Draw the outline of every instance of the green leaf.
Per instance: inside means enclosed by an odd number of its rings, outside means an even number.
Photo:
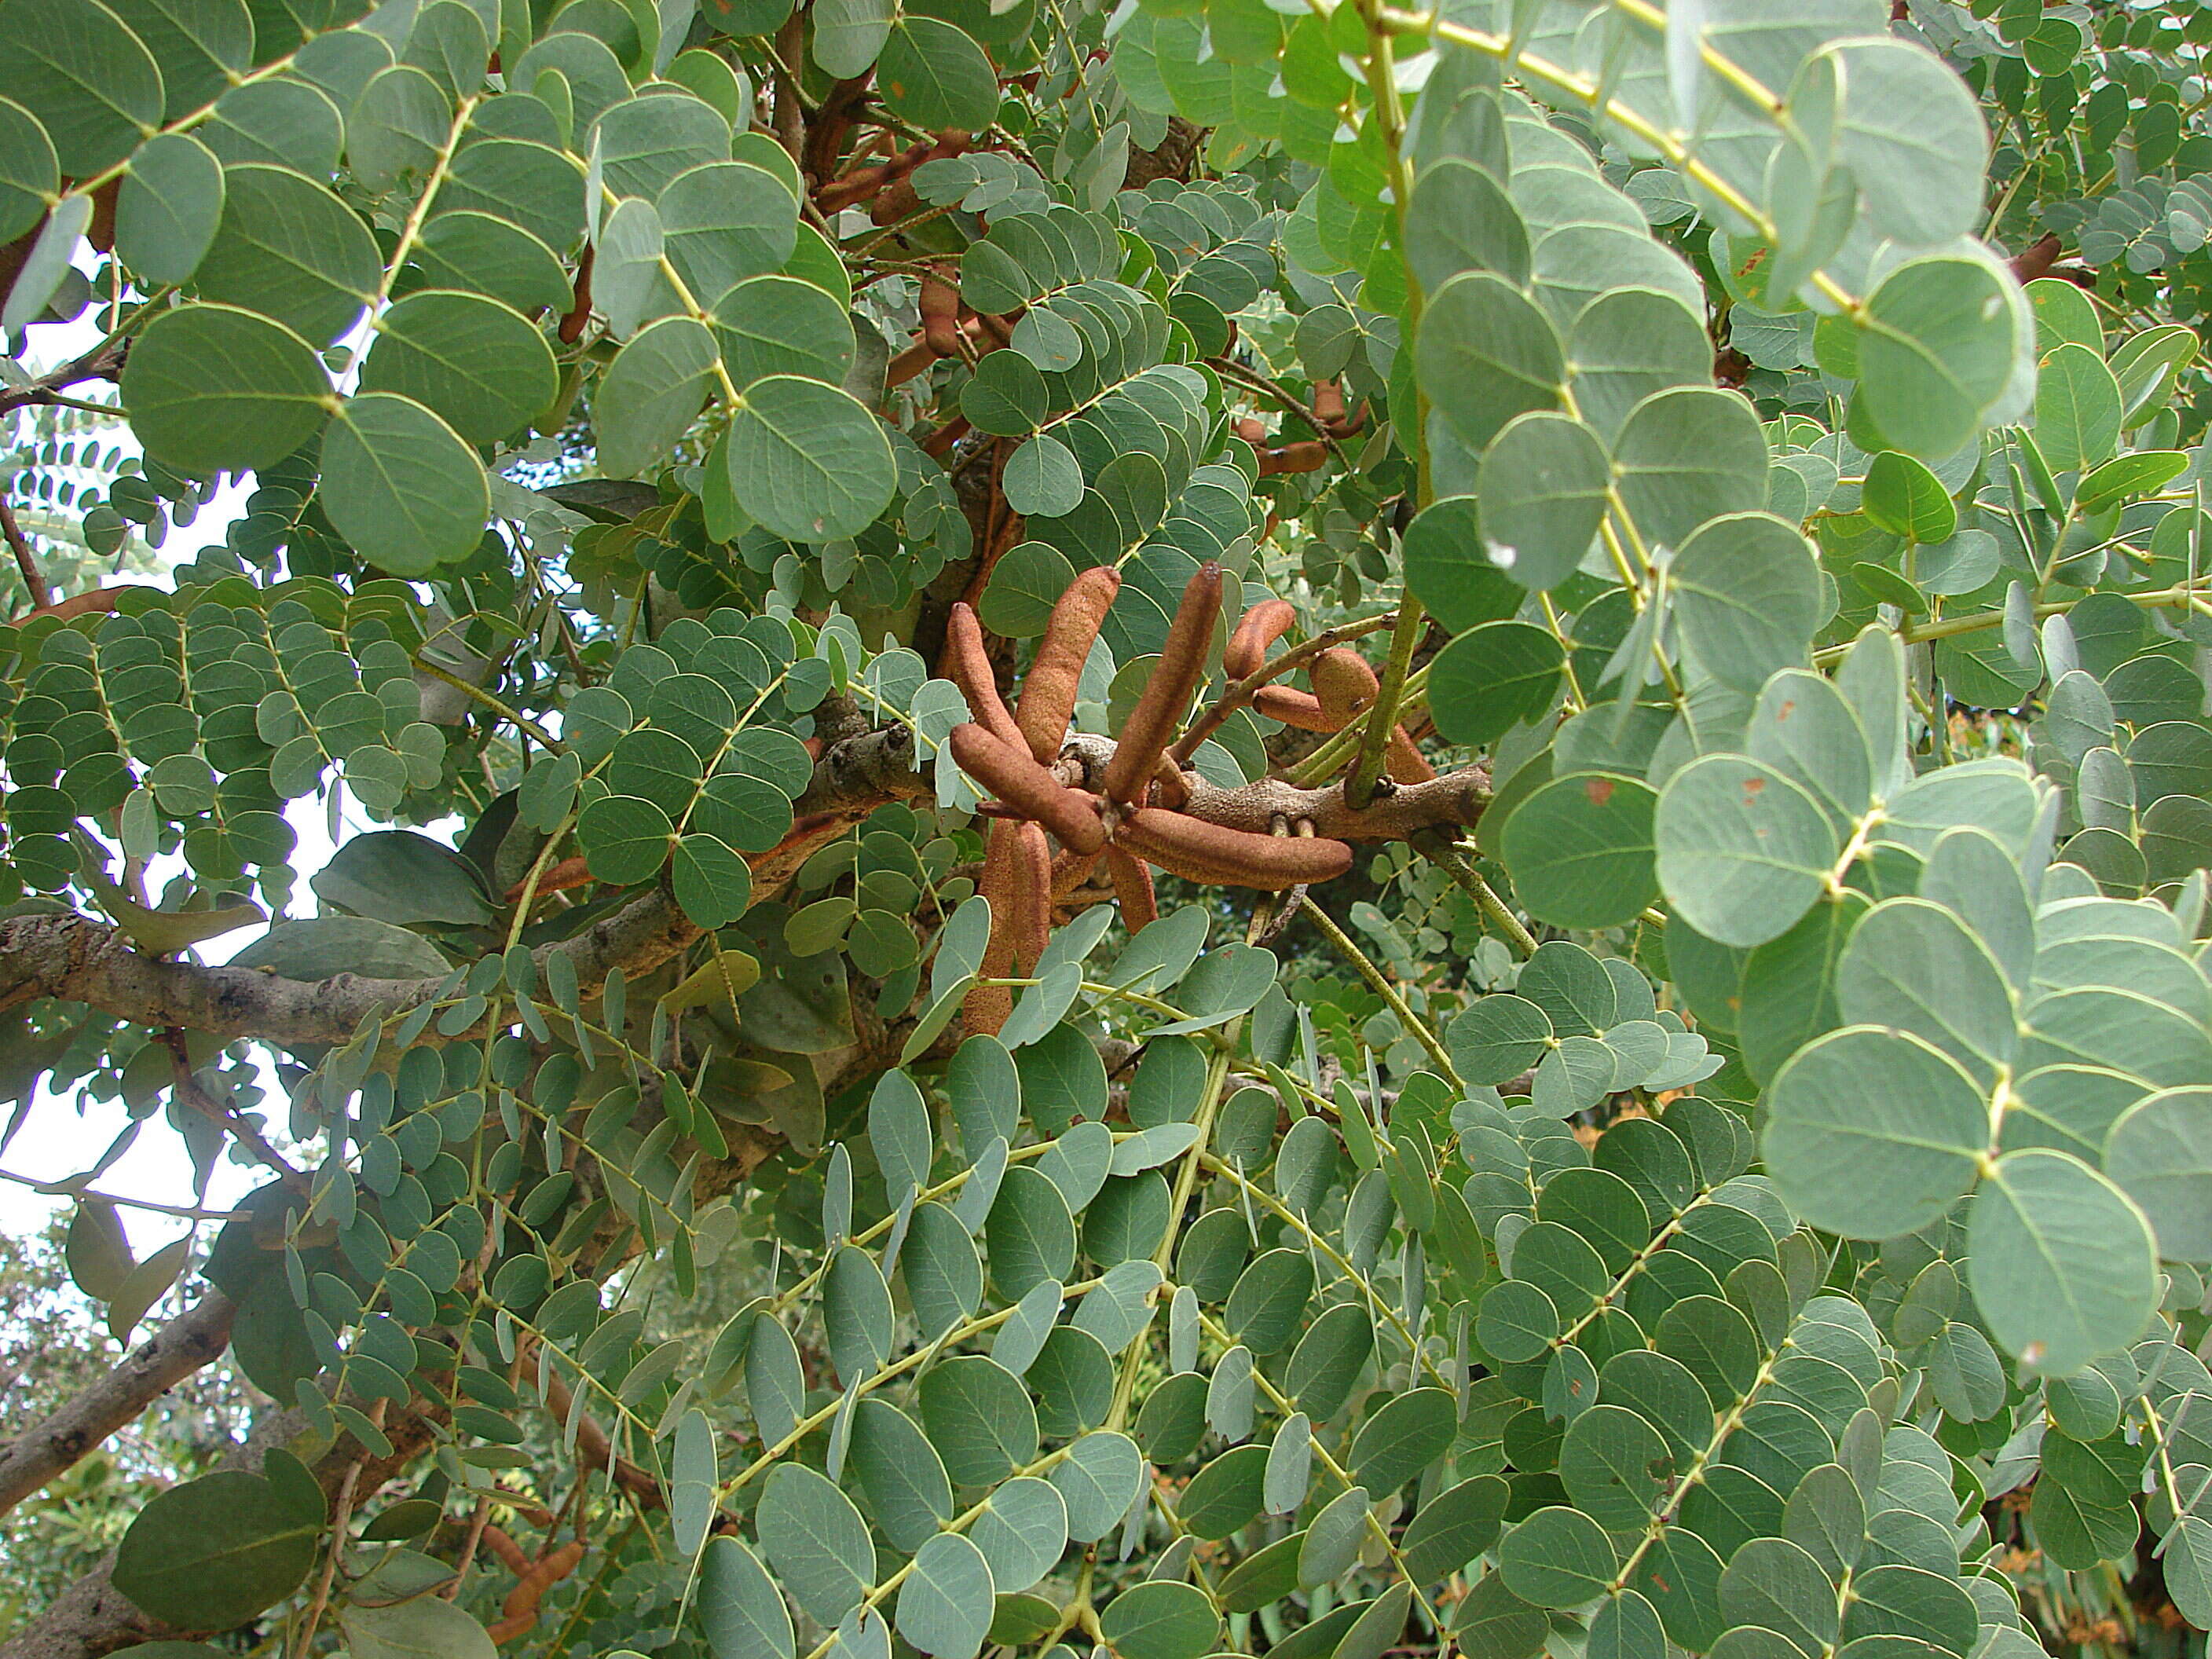
[[[1712,349],[1701,314],[1671,293],[1628,286],[1609,292],[1591,301],[1574,321],[1567,342],[1577,411],[1608,444],[1615,441],[1631,411],[1647,398],[1670,388],[1704,386],[1711,376]]]
[[[377,320],[377,338],[362,368],[361,391],[398,392],[431,409],[471,444],[491,444],[512,436],[551,404],[558,380],[553,356],[542,335],[513,308],[491,298],[453,292],[424,291],[401,299]]]
[[[1480,747],[1494,742],[1517,724],[1540,717],[1549,708],[1561,679],[1565,655],[1558,639],[1546,629],[1522,621],[1486,623],[1453,640],[1431,665],[1429,698],[1438,731],[1449,741]]]
[[[830,0],[815,16],[811,47],[814,61],[830,76],[841,79],[853,79],[866,74],[886,45],[898,12],[891,0]]]
[[[1557,409],[1562,404],[1565,374],[1564,352],[1553,325],[1540,310],[1507,280],[1488,272],[1468,272],[1454,278],[1431,295],[1425,308],[1415,344],[1417,371],[1422,389],[1471,450],[1480,451],[1512,418],[1528,410]]]
[[[978,1547],[959,1534],[946,1532],[931,1536],[918,1550],[896,1599],[895,1621],[900,1635],[922,1652],[945,1659],[970,1659],[980,1651],[994,1612],[994,1582],[990,1568]]]
[[[884,44],[876,65],[877,82],[888,107],[903,119],[931,132],[946,130],[980,131],[990,125],[997,113],[1000,94],[998,73],[980,46],[963,30],[947,21],[923,15],[902,15]]]
[[[2018,343],[2014,311],[2001,278],[1980,262],[1954,257],[1914,260],[1892,271],[1869,297],[1856,342],[1862,397],[1877,430],[1894,448],[1932,462],[1954,453],[1977,435],[1984,417],[2003,398],[2014,375]]]
[[[880,422],[847,393],[831,386],[793,376],[775,375],[758,380],[744,392],[732,417],[726,453],[730,485],[738,504],[759,523],[793,541],[823,541],[858,535],[888,506],[896,483],[896,466]]]
[[[242,1624],[297,1589],[313,1564],[325,1520],[319,1507],[311,1514],[299,1510],[263,1476],[225,1469],[160,1492],[137,1514],[117,1549],[112,1576],[115,1589],[153,1618],[186,1630],[222,1630]]]
[[[191,304],[161,313],[133,344],[121,379],[122,398],[135,430],[150,456],[191,477],[210,477],[224,470],[268,467],[290,455],[314,434],[333,398],[328,379],[307,341],[277,324],[233,307]]]
[[[0,98],[0,236],[10,241],[35,229],[46,214],[47,202],[60,191],[60,170],[45,130],[23,106]]]
[[[1738,394],[1692,386],[1655,393],[1630,410],[1613,448],[1621,500],[1647,545],[1682,548],[1697,527],[1722,514],[1744,513],[1764,506],[1768,461],[1765,437],[1749,404]]]
[[[1950,910],[1920,899],[1903,896],[1878,904],[1860,921],[1837,967],[1836,994],[1841,1018],[1850,1024],[1885,1026],[1916,1036],[1952,1057],[1984,1087],[1993,1082],[1999,1069],[2010,1067],[2020,1036],[2012,993],[2000,965],[1980,940]]]
[[[231,965],[266,969],[286,978],[318,981],[344,972],[368,978],[441,977],[449,968],[446,957],[422,936],[380,921],[364,917],[326,916],[278,921],[262,937],[232,955]]]
[[[2212,1091],[2194,1088],[2172,1090],[2149,1096],[2127,1109],[2112,1125],[2104,1146],[2104,1172],[2143,1210],[2154,1229],[2161,1256],[2179,1262],[2212,1260],[2212,1116],[2205,1109],[2212,1102]]]
[[[1746,757],[1709,754],[1677,772],[1660,795],[1654,819],[1659,886],[1674,908],[1698,933],[1718,944],[1743,947],[1762,944],[1790,929],[1818,897],[1842,848],[1842,836],[1811,794],[1783,774]]]
[[[2122,416],[2121,388],[2100,353],[2085,345],[2068,342],[2049,351],[2039,364],[2034,427],[2036,446],[2053,472],[2083,471],[2110,458],[2118,441]]]
[[[1010,507],[1025,515],[1051,517],[1073,513],[1082,499],[1085,481],[1076,457],[1058,438],[1041,432],[1021,445],[1007,459],[1001,483]],[[1023,546],[1040,549],[1042,544],[1031,543]],[[1000,573],[994,570],[994,589]]]
[[[2110,1181],[2069,1154],[2038,1148],[2006,1153],[1988,1173],[1967,1214],[1969,1278],[1977,1304],[1996,1341],[2031,1368],[2057,1376],[2069,1374],[2092,1360],[2118,1352],[2141,1334],[2157,1303],[2159,1286],[2154,1241],[2142,1212]]]
[[[1604,518],[1611,482],[1610,461],[1596,434],[1575,418],[1545,410],[1521,416],[1501,430],[1482,455],[1480,487],[1483,539],[1492,562],[1528,589],[1549,590],[1572,575],[1591,549]]]
[[[356,836],[342,845],[310,883],[319,899],[356,914],[400,926],[424,923],[468,926],[488,921],[494,914],[475,872],[460,856],[436,841],[411,831],[378,831]]]
[[[1529,238],[1519,212],[1506,192],[1488,171],[1454,156],[1425,167],[1417,180],[1407,218],[1407,268],[1424,291],[1434,292],[1456,275],[1468,270],[1490,271],[1517,285],[1527,283],[1530,264]]]
[[[763,1551],[787,1590],[811,1616],[824,1626],[834,1626],[859,1602],[878,1577],[875,1549],[861,1516],[842,1492],[817,1472],[801,1464],[787,1462],[769,1474],[756,1518]]]
[[[1958,530],[1958,510],[1940,480],[1923,463],[1892,450],[1875,455],[1868,468],[1862,495],[1862,506],[1869,520],[1917,544],[1947,542]]]
[[[1449,1447],[1459,1419],[1456,1403],[1448,1389],[1419,1387],[1394,1395],[1362,1425],[1351,1446],[1348,1467],[1352,1479],[1372,1494],[1388,1494],[1425,1470]]]
[[[1940,1218],[1972,1185],[1991,1138],[1989,1105],[1972,1079],[1951,1057],[1911,1034],[1861,1026],[1832,1032],[1799,1052],[1778,1074],[1769,1090],[1769,1113],[1762,1143],[1768,1171],[1791,1209],[1811,1224],[1856,1237],[1887,1238],[1917,1231]],[[1866,1180],[1868,1169],[1880,1169],[1881,1180]]]
[[[346,1637],[349,1652],[362,1659],[429,1659],[430,1656],[451,1656],[453,1659],[490,1659],[499,1651],[483,1626],[467,1612],[435,1595],[421,1595],[386,1606],[349,1605],[338,1610],[337,1621]]]
[[[335,412],[323,441],[321,499],[332,525],[367,561],[398,575],[417,575],[465,558],[477,549],[490,513],[489,486],[483,466],[459,435],[438,416],[410,398],[384,392],[366,392],[348,400]]]
[[[163,120],[164,94],[161,71],[144,45],[104,5],[84,6],[75,0],[9,0],[0,23],[9,49],[0,55],[0,94],[30,111],[46,130],[63,173],[84,178],[121,161]]]
[[[1008,1480],[991,1492],[969,1530],[969,1535],[983,1552],[1000,1594],[1021,1590],[1038,1583],[1060,1559],[1068,1540],[1069,1511],[1059,1488],[1047,1480],[1024,1476]]]
[[[1222,1625],[1219,1613],[1206,1593],[1188,1583],[1163,1579],[1139,1583],[1122,1592],[1106,1605],[1099,1615],[1099,1630],[1115,1652],[1130,1659],[1200,1659],[1213,1647]]]
[[[191,278],[213,241],[222,216],[225,197],[224,172],[216,159],[201,143],[185,134],[158,135],[132,156],[118,195],[114,234],[117,256],[133,271],[150,283],[182,284]]]
[[[349,330],[377,293],[381,264],[374,241],[361,219],[323,185],[283,168],[258,163],[227,167],[222,215],[217,234],[195,271],[196,286],[203,299],[249,309],[284,325],[317,345],[328,344]]]
[[[1522,905],[1537,919],[1565,928],[1591,929],[1618,926],[1633,920],[1657,896],[1653,829],[1656,795],[1641,781],[1606,773],[1582,772],[1553,780],[1524,799],[1506,821],[1503,855]],[[1497,1000],[1486,997],[1477,1008]]]
[[[1670,576],[1674,612],[1687,653],[1713,679],[1754,695],[1773,672],[1804,663],[1823,608],[1820,570],[1808,543],[1793,526],[1764,513],[1747,513],[1710,520],[1682,542]]]
[[[633,477],[665,458],[700,413],[719,355],[713,334],[703,324],[687,317],[667,317],[650,325],[629,340],[605,373],[594,400],[602,470],[611,477]]]
[[[1971,233],[1981,224],[1984,173],[1989,160],[1989,140],[1979,108],[1957,76],[1927,48],[1899,40],[1856,40],[1828,46],[1844,94],[1833,137],[1838,154],[1856,179],[1869,215],[1880,233],[1907,246],[1925,246]]]
[[[113,1204],[103,1200],[88,1200],[80,1202],[73,1214],[65,1237],[65,1259],[71,1280],[91,1299],[105,1303],[117,1296],[137,1265]]]
[[[1595,1521],[1577,1510],[1555,1506],[1539,1510],[1508,1532],[1498,1547],[1498,1572],[1508,1589],[1537,1607],[1575,1607],[1600,1595],[1619,1571],[1619,1559],[1610,1539]]]
[[[1012,1374],[990,1358],[967,1355],[942,1363],[925,1375],[918,1391],[923,1424],[952,1481],[961,1486],[991,1485],[1036,1457],[1037,1421],[1027,1391]]]
[[[793,1659],[795,1638],[790,1617],[773,1579],[740,1539],[728,1534],[710,1539],[701,1559],[699,1603],[701,1622],[715,1659]]]

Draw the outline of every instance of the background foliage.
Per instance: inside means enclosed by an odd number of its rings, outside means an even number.
[[[2201,12],[2155,0],[1458,0],[1434,9],[1266,0],[0,0],[0,227],[12,623],[0,627],[0,1079],[21,1121],[72,1089],[184,1141],[200,1192],[115,1194],[89,1157],[62,1254],[127,1362],[58,1324],[0,1463],[21,1621],[0,1653],[700,1654],[1528,1658],[2004,1659],[2044,1646],[2200,1653],[2212,1613],[2212,1014],[2203,325],[2212,191]],[[1035,763],[953,738],[1017,685]],[[224,1156],[268,1177],[234,1212],[201,1207]],[[374,821],[301,870],[295,823]],[[138,1261],[117,1204],[169,1216],[174,1240]],[[189,555],[185,533],[228,486],[244,508]],[[1061,597],[1100,595],[1094,644]]]

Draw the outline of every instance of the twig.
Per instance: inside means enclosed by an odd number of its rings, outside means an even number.
[[[308,1607],[299,1641],[294,1650],[295,1659],[304,1659],[309,1652],[329,1600],[360,1477],[371,1455],[365,1446],[361,1455],[349,1464],[337,1492],[330,1542],[313,1596]],[[388,1402],[381,1396],[371,1404],[368,1413],[370,1421],[381,1429]]]
[[[3,495],[0,493],[0,536],[3,536],[14,555],[20,572],[36,611],[53,605],[52,591],[38,567],[34,555]]]
[[[1373,799],[1382,775],[1386,753],[1395,726],[1414,652],[1426,629],[1426,614],[1419,600],[1408,592],[1403,596],[1376,700],[1365,713],[1364,735],[1357,762],[1346,786],[1346,799],[1354,808],[1363,808]]]
[[[0,1180],[21,1185],[47,1196],[66,1196],[82,1201],[103,1202],[194,1220],[222,1222],[240,1218],[250,1213],[245,1211],[210,1209],[121,1196],[93,1188],[75,1187],[70,1181],[46,1181],[0,1170]]]
[[[1309,900],[1304,910],[1317,928],[1354,967],[1363,979],[1380,995],[1402,1026],[1414,1036],[1455,1091],[1465,1092],[1465,1086],[1453,1066],[1449,1054],[1427,1023],[1416,1015],[1377,968],[1318,904]]]
[[[234,1305],[218,1291],[210,1290],[193,1306],[170,1321],[105,1376],[0,1449],[0,1516],[52,1481],[138,1416],[164,1391],[220,1357],[228,1344],[235,1314]]]
[[[1340,466],[1349,472],[1356,470],[1334,434],[1289,391],[1268,377],[1229,357],[1206,359],[1208,366],[1235,379],[1249,389],[1263,392],[1305,423],[1328,448]]]
[[[1226,686],[1213,705],[1195,721],[1168,753],[1178,765],[1186,765],[1199,746],[1237,710],[1249,705],[1255,692],[1338,645],[1394,625],[1396,613],[1386,612],[1381,615],[1326,629],[1284,654],[1266,662],[1253,673]]]
[[[303,1194],[309,1189],[307,1176],[282,1156],[252,1125],[234,1109],[217,1100],[200,1085],[188,1057],[184,1030],[170,1026],[159,1037],[170,1054],[175,1090],[186,1104],[225,1127],[260,1161],[279,1175],[287,1185]]]
[[[1484,915],[1504,933],[1509,941],[1524,959],[1534,956],[1540,942],[1476,870],[1461,846],[1443,837],[1420,836],[1411,841],[1415,850],[1440,866],[1474,900]]]

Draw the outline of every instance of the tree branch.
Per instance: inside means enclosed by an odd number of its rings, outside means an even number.
[[[0,1644],[0,1659],[94,1659],[139,1643],[205,1636],[211,1632],[176,1630],[144,1613],[112,1586],[112,1550],[95,1567]],[[411,1410],[395,1413],[383,1430],[393,1449],[389,1456],[363,1456],[361,1445],[345,1434],[319,1455],[308,1450],[313,1470],[329,1502],[341,1490],[349,1470],[358,1468],[354,1490],[372,1493],[426,1449],[433,1436],[428,1416]],[[313,1433],[307,1413],[295,1407],[268,1411],[257,1421],[246,1441],[224,1460],[223,1467],[259,1473],[267,1449],[304,1445]]]
[[[221,1356],[228,1340],[236,1308],[220,1291],[210,1289],[191,1308],[162,1327],[111,1372],[67,1402],[41,1423],[0,1449],[0,1516],[54,1480],[112,1435],[137,1418],[161,1394]]]

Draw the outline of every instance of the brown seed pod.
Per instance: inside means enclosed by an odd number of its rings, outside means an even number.
[[[1133,934],[1158,919],[1157,900],[1149,866],[1121,848],[1109,843],[1103,854],[1114,886],[1121,919],[1127,930]]]
[[[963,602],[956,602],[948,618],[945,648],[945,671],[963,693],[975,720],[1004,741],[1019,745],[1022,741],[1018,726],[1000,696],[978,620],[972,608]]]
[[[1013,965],[1015,933],[1013,923],[1018,866],[1013,825],[994,821],[988,830],[983,867],[978,878],[977,890],[990,904],[991,925],[978,975],[985,980],[1008,976]],[[995,1035],[1012,1012],[1011,988],[978,983],[970,988],[963,1001],[963,1020],[969,1033]]]
[[[1433,780],[1437,775],[1403,726],[1394,727],[1386,753],[1386,768],[1390,777],[1398,783],[1417,783]]]
[[[1220,605],[1222,572],[1218,562],[1208,560],[1189,580],[1163,648],[1160,664],[1124,725],[1101,782],[1109,798],[1127,804],[1140,804],[1141,797],[1203,674]]]
[[[1268,836],[1229,828],[1158,808],[1143,807],[1126,814],[1115,836],[1127,850],[1170,872],[1197,882],[1279,891],[1298,884],[1332,879],[1350,870],[1353,854],[1349,843],[1328,838]]]
[[[957,288],[934,274],[923,277],[920,286],[918,308],[925,342],[939,357],[951,357],[960,354],[959,295]]]
[[[1302,730],[1318,732],[1332,732],[1339,728],[1329,722],[1316,696],[1288,686],[1270,685],[1261,688],[1254,693],[1253,707],[1256,713]]]
[[[1070,849],[1083,854],[1097,851],[1105,843],[1106,833],[1092,797],[1062,785],[1024,750],[994,735],[980,724],[968,723],[954,727],[950,740],[955,758],[963,769],[1025,817],[1042,824]]]
[[[1079,854],[1063,850],[1054,858],[1052,864],[1052,896],[1056,902],[1066,900],[1086,882],[1106,849],[1096,853]]]
[[[1330,730],[1340,730],[1371,708],[1379,693],[1379,682],[1374,670],[1358,653],[1346,647],[1336,647],[1322,653],[1308,665],[1309,678],[1323,716],[1333,722]]]
[[[1243,679],[1257,671],[1264,665],[1268,647],[1286,632],[1296,620],[1296,610],[1288,601],[1270,598],[1248,610],[1230,638],[1224,657],[1224,672],[1233,679]]]
[[[1077,697],[1082,672],[1092,644],[1121,586],[1120,574],[1110,567],[1098,567],[1080,573],[1056,602],[1018,699],[1016,720],[1031,755],[1041,763],[1048,764],[1058,757]]]
[[[1010,922],[1014,969],[1022,976],[1031,974],[1049,936],[1052,896],[1052,854],[1042,830],[1034,823],[1024,822],[1006,826],[1012,843],[1012,914]]]

